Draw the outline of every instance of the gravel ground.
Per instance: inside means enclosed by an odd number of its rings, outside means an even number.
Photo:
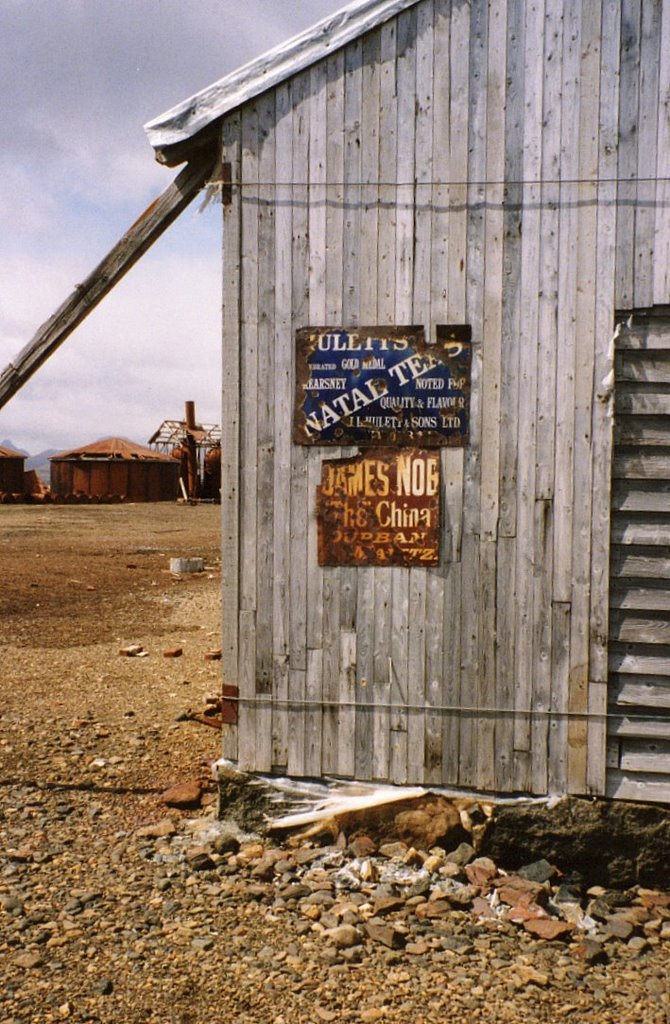
[[[586,955],[578,936],[552,942],[539,940],[510,922],[481,919],[455,906],[430,920],[421,909],[432,898],[426,886],[395,901],[379,874],[391,856],[354,859],[355,849],[278,849],[216,821],[210,764],[218,755],[218,733],[177,718],[187,706],[199,710],[219,685],[219,665],[204,656],[219,645],[218,511],[217,507],[137,506],[0,507],[2,670],[3,701],[0,722],[0,953],[3,965],[0,1017],[3,1024],[39,1024],[50,1021],[185,1024],[290,1024],[327,1021],[462,1022],[610,1022],[618,1024],[666,1024],[670,1019],[668,908],[641,916],[632,938],[608,937]],[[205,795],[199,811],[167,809],[159,796],[169,785],[199,779]],[[169,572],[169,557],[203,555],[206,573],[176,580]],[[338,877],[365,863],[362,880],[342,889]],[[140,644],[147,657],[124,657],[120,649]],[[634,891],[621,898],[631,909],[645,896]],[[178,658],[163,654],[181,647]]]

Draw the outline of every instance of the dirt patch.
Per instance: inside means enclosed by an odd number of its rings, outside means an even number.
[[[4,774],[17,772],[24,778],[30,766],[30,752],[51,729],[63,738],[54,743],[51,782],[74,784],[98,783],[103,776],[118,787],[161,788],[197,770],[209,772],[209,762],[219,756],[219,733],[190,723],[176,724],[176,716],[187,707],[202,708],[207,695],[220,692],[220,663],[205,660],[205,652],[220,645],[220,595],[219,508],[214,506],[138,505],[115,506],[5,506],[0,511],[0,551],[3,569],[0,585],[0,633],[5,683],[2,717],[10,736],[1,749]],[[207,571],[177,577],[169,571],[170,557],[203,556]],[[120,648],[138,643],[148,654],[134,659],[119,654]],[[138,751],[154,736],[152,753],[128,758],[128,751]],[[180,658],[163,657],[163,651],[178,646],[184,651]],[[97,759],[107,762],[103,767],[90,766]]]

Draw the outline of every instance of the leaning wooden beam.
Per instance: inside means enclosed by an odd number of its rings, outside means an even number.
[[[65,340],[183,211],[207,181],[214,165],[214,154],[211,150],[191,160],[172,183],[147,209],[116,244],[104,259],[55,312],[38,330],[32,340],[4,370],[0,376],[0,407],[1,409]]]

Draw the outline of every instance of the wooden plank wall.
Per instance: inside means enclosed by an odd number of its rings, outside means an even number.
[[[240,686],[240,729],[223,746],[245,768],[530,792],[601,792],[605,789],[611,389],[614,308],[668,300],[667,207],[654,202],[668,187],[651,179],[668,171],[667,110],[658,102],[659,84],[668,84],[668,19],[660,3],[541,0],[421,0],[414,7],[225,118],[222,157],[233,166],[233,197],[224,214],[224,644],[226,681]],[[442,453],[444,528],[441,564],[436,569],[319,568],[316,562],[315,490],[323,457],[337,457],[338,449],[302,448],[291,443],[294,331],[303,325],[423,324],[430,338],[440,323],[471,323],[474,341],[470,445]]]
[[[618,330],[616,358],[615,437],[612,498],[612,558],[610,604],[610,717],[608,721],[608,794],[631,799],[670,800],[670,318],[667,309],[664,315],[633,316]]]

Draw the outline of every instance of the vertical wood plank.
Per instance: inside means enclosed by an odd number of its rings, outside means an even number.
[[[379,180],[381,57],[381,31],[376,30],[363,38],[361,142],[361,198],[362,202],[359,273],[360,315],[362,323],[373,324],[377,317],[377,270],[379,254]],[[358,580],[356,617],[358,637],[357,648],[358,668],[355,749],[356,777],[371,780],[373,773],[373,705],[375,697],[375,570],[371,568],[357,569]]]
[[[584,792],[586,784],[588,691],[590,646],[589,640],[593,440],[592,435],[592,404],[594,372],[595,299],[597,210],[595,181],[598,173],[598,141],[601,33],[600,6],[585,3],[582,14],[582,40],[579,165],[580,192],[581,207],[577,251],[577,279],[579,283],[576,308],[578,330],[581,343],[575,351],[575,437],[574,492],[580,499],[576,502],[573,516],[570,680],[568,742],[569,749],[568,772],[570,792]]]
[[[547,784],[548,730],[552,680],[552,662],[553,592],[552,569],[553,548],[556,412],[559,215],[561,146],[561,93],[563,38],[563,3],[559,0],[546,0],[543,60],[543,142],[541,158],[542,188],[541,193],[537,365],[535,484],[533,616],[533,654],[536,665],[532,699],[534,714],[531,727],[531,783],[533,792],[545,793]]]
[[[654,277],[653,302],[659,304],[667,302],[670,295],[670,9],[666,4],[661,6],[661,23],[659,35],[660,56],[658,94],[659,98],[657,151],[656,168],[657,181],[656,192],[654,253],[653,266]]]
[[[491,8],[488,29],[488,57],[486,119],[486,210],[484,231],[485,263],[482,369],[482,434],[480,499],[481,505],[480,541],[481,584],[480,595],[481,664],[478,687],[478,705],[487,709],[477,724],[477,783],[480,788],[493,789],[496,757],[495,716],[491,710],[496,704],[496,640],[497,570],[496,545],[499,524],[500,432],[502,373],[503,233],[504,227],[503,203],[504,191],[506,112],[505,98],[506,68],[506,34],[507,4],[502,2]]]
[[[495,701],[496,713],[495,736],[496,743],[494,784],[496,789],[502,792],[513,791],[515,784],[514,748],[515,654],[515,630],[516,624],[515,601],[512,595],[507,596],[509,587],[513,586],[516,556],[516,538],[501,536],[497,544],[497,589],[498,599],[496,609],[496,682]]]
[[[308,454],[303,446],[291,445],[291,506],[289,612],[290,635],[289,650],[289,699],[296,702],[289,705],[289,773],[299,775],[304,774],[305,738],[305,680],[307,664],[307,512],[309,505],[307,476]],[[309,171],[310,79],[308,71],[292,79],[293,134],[292,155],[293,177],[293,214],[292,237],[293,268],[292,291],[292,343],[294,347],[295,330],[309,323]]]
[[[570,117],[563,116],[561,123],[561,143],[558,274],[557,339],[556,414],[556,435],[554,481],[553,605],[552,634],[552,686],[548,746],[548,784],[552,792],[567,792],[568,713],[570,681],[570,639],[572,580],[572,541],[574,501],[574,419],[577,265],[573,254],[579,214],[577,179],[579,175],[579,155],[581,18],[579,4],[564,11],[562,74],[563,109],[573,112]]]
[[[637,195],[635,179],[638,172],[639,63],[640,57],[640,27],[642,4],[639,0],[622,0],[621,43],[621,80],[619,110],[618,169],[618,206],[616,260],[616,304],[619,309],[633,309],[634,301],[635,203]]]
[[[440,71],[436,62],[435,78],[438,88],[436,94],[435,137],[433,146],[435,174],[440,181],[450,182],[442,191],[446,205],[447,229],[448,235],[445,250],[447,264],[444,276],[446,283],[445,322],[467,323],[466,304],[468,133],[468,109],[470,82],[470,5],[454,5],[438,0],[437,14],[438,38],[441,49],[436,51],[436,61],[439,53],[449,54]],[[450,546],[444,557],[452,560],[446,583],[442,622],[444,631],[442,670],[444,702],[456,710],[449,712],[443,731],[443,781],[450,784],[458,784],[460,775],[460,743],[463,715],[460,711],[462,704],[462,573],[463,503],[465,451],[453,449],[442,453],[442,469],[444,478],[445,516],[448,520],[448,533],[444,539]],[[433,301],[437,290],[434,282]]]
[[[243,397],[240,419],[240,454],[244,472],[240,476],[241,539],[240,606],[240,650],[240,717],[238,730],[240,766],[250,767],[255,761],[256,721],[256,654],[255,615],[257,600],[257,536],[258,428],[256,415],[258,360],[258,219],[257,215],[259,168],[258,137],[258,109],[256,104],[249,104],[242,110],[242,176],[244,184],[242,196],[242,264],[244,268],[241,291],[241,393]],[[254,658],[250,665],[247,658]]]
[[[554,602],[552,610],[552,677],[551,710],[548,745],[549,749],[547,788],[549,794],[565,794],[568,790],[568,738],[567,697],[569,686],[570,629],[571,609],[570,602]]]
[[[380,184],[378,229],[379,241],[377,268],[377,298],[376,321],[382,324],[393,324],[395,320],[396,189],[393,183],[396,177],[397,157],[397,108],[396,63],[397,24],[394,19],[381,27],[380,56],[381,62],[380,81],[379,155],[378,170]],[[387,780],[389,776],[391,714],[389,708],[392,696],[389,662],[391,655],[391,629],[392,569],[382,569],[375,573],[374,610],[373,694],[375,705],[372,730],[373,761],[372,774],[375,779]]]
[[[432,1],[418,6],[415,13],[416,53],[415,84],[415,179],[414,212],[415,255],[413,263],[412,300],[412,322],[423,323],[432,338],[434,329],[432,318],[430,285],[432,248],[433,114],[434,5]],[[435,735],[431,753],[433,760],[441,756],[440,718],[426,713],[427,687],[435,687],[436,666],[434,657],[435,645],[431,645],[432,658],[428,658],[427,637],[428,608],[433,608],[436,618],[442,619],[442,581],[440,572],[420,569],[410,569],[409,673],[408,684],[409,702],[421,709],[410,713],[408,721],[408,769],[410,781],[423,782],[425,778],[429,732],[427,722],[430,717],[431,730]]]
[[[348,46],[344,53],[344,178],[343,261],[342,319],[344,324],[354,326],[360,324],[360,246],[362,215],[362,163],[361,159],[362,139],[362,109],[363,57],[361,40],[357,40]],[[341,568],[340,573],[340,627],[347,629],[354,629],[356,618],[358,570],[354,568]],[[354,735],[352,729],[351,742],[353,751]]]
[[[410,10],[397,19],[396,93],[397,97],[397,178],[398,182],[395,251],[395,324],[412,323],[414,235],[414,186],[415,158],[416,48],[412,45],[416,37],[416,15]],[[393,703],[401,706],[394,710],[390,720],[390,767],[392,782],[403,783],[408,781],[408,714],[404,706],[411,702],[409,684],[410,608],[410,570],[395,568],[392,572],[392,614],[390,678]]]
[[[307,170],[309,181],[309,198],[308,321],[312,324],[323,324],[326,318],[327,186],[327,159],[328,67],[326,61],[321,61],[310,68],[309,133],[309,159]],[[307,660],[306,695],[308,702],[305,712],[306,744],[306,775],[318,776],[321,772],[323,652],[324,570],[318,565],[317,550],[316,491],[320,482],[322,453],[316,448],[308,448],[307,455]]]
[[[520,756],[531,751],[531,717],[523,712],[531,708],[535,665],[533,645],[534,632],[533,587],[534,565],[535,467],[534,449],[536,444],[537,346],[540,241],[540,219],[542,154],[543,50],[543,26],[545,3],[526,7],[524,38],[524,88],[525,102],[523,136],[523,200],[524,208],[522,243],[518,434],[523,450],[519,454],[517,481],[517,522],[516,599],[517,609],[516,708],[514,739],[516,758],[516,788],[528,792],[532,786],[530,758]]]
[[[473,330],[472,382],[470,408],[470,439],[464,459],[463,538],[462,544],[463,580],[461,622],[462,631],[461,646],[462,667],[461,684],[462,699],[472,709],[480,704],[482,639],[480,618],[481,600],[480,552],[481,506],[482,371],[483,367],[485,252],[486,158],[487,102],[488,14],[485,5],[476,5],[471,11],[470,32],[470,75],[467,178],[470,183],[467,190],[467,219],[466,314]],[[463,785],[476,786],[478,765],[477,746],[480,718],[471,712],[462,717],[460,743],[460,780]]]
[[[339,660],[340,674],[338,721],[338,774],[343,777],[353,777],[355,773],[355,747],[354,743],[355,721],[355,708],[357,681],[357,635],[355,629],[342,629],[340,633],[340,655]]]
[[[269,771],[272,766],[272,691],[274,679],[273,640],[274,513],[274,411],[276,407],[275,378],[275,188],[275,94],[270,92],[259,99],[257,107],[258,125],[258,286],[257,296],[258,324],[258,348],[256,394],[257,480],[256,500],[257,506],[256,566],[264,568],[257,578],[256,615],[256,770]]]
[[[342,323],[344,254],[344,159],[345,143],[344,120],[345,90],[345,53],[341,51],[327,60],[326,163],[326,273],[325,322],[329,324]],[[338,774],[338,715],[337,708],[340,680],[340,617],[341,569],[331,568],[323,571],[323,698],[325,703],[322,718],[322,771],[328,774]]]
[[[500,404],[499,511],[498,532],[496,662],[495,703],[499,710],[495,730],[496,754],[496,786],[504,792],[514,789],[514,724],[517,615],[516,598],[516,488],[519,439],[518,424],[521,305],[520,301],[522,238],[523,122],[524,112],[524,46],[525,24],[522,4],[507,4],[505,174],[506,183],[503,200],[503,254],[500,373]]]
[[[241,510],[241,563],[240,600],[242,610],[256,610],[257,556],[257,475],[258,441],[255,402],[249,402],[247,396],[256,395],[258,367],[258,194],[259,168],[258,139],[258,106],[253,103],[244,107],[242,113],[242,173],[244,184],[242,198],[242,264],[244,268],[241,292],[241,386],[244,399],[241,410],[240,431],[241,458],[245,469],[240,480]]]
[[[594,400],[592,411],[593,454],[590,625],[588,721],[587,734],[587,772],[586,785],[588,792],[604,794],[606,787],[606,769],[609,587],[612,448],[613,444],[613,389],[605,383],[614,371],[614,275],[616,235],[616,190],[612,180],[616,175],[616,144],[618,128],[619,48],[621,8],[617,5],[604,5],[603,12],[600,72],[600,121],[598,173],[601,183],[598,188],[596,287],[595,306]]]
[[[658,129],[660,45],[661,33],[661,4],[653,0],[642,3],[639,78],[639,105],[637,123],[638,150],[637,165],[637,199],[635,211],[634,303],[636,308],[648,307],[653,304],[656,183],[654,171],[657,161]]]
[[[222,671],[224,683],[238,685],[239,650],[238,645],[239,583],[239,428],[240,406],[240,284],[241,250],[241,187],[240,117],[236,114],[224,121],[222,134],[223,160],[231,165],[231,202],[223,206],[223,230],[224,234],[223,263],[222,352],[222,473],[221,498],[222,576]],[[238,757],[238,731],[236,726],[228,726],[223,731],[223,755],[233,760]]]
[[[292,242],[293,116],[290,86],[286,82],[276,89],[276,194],[274,256],[275,292],[274,328],[276,340],[274,374],[275,378],[274,439],[274,570],[272,578],[273,597],[272,618],[273,629],[274,679],[273,691],[276,701],[273,713],[273,764],[286,767],[288,760],[289,711],[287,706],[288,692],[289,614],[291,502],[291,411],[293,402],[293,325],[291,312],[292,298]]]
[[[239,736],[239,748],[238,767],[243,771],[257,771],[255,752],[256,720],[256,677],[255,673],[256,655],[256,611],[242,609],[239,618],[239,651],[240,655],[239,680],[239,695],[240,699],[238,732]]]

